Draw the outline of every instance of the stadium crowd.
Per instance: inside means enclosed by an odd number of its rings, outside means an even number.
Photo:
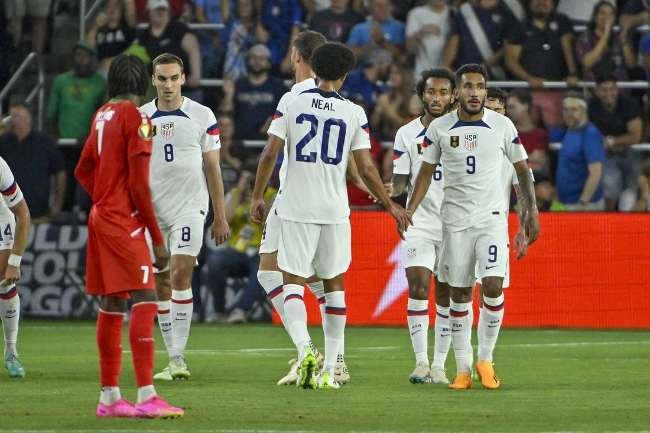
[[[0,84],[6,82],[28,52],[38,52],[48,74],[47,131],[35,129],[34,111],[22,95],[31,89],[18,89],[7,104],[9,116],[0,125],[0,155],[11,165],[36,221],[67,222],[84,215],[90,202],[72,177],[94,111],[105,101],[107,72],[112,58],[125,51],[139,56],[147,62],[165,51],[183,58],[187,80],[183,94],[214,109],[221,131],[221,159],[232,237],[227,248],[205,252],[203,260],[211,265],[201,275],[214,294],[214,318],[223,319],[226,279],[247,277],[254,269],[262,229],[248,221],[251,179],[269,124],[281,95],[289,89],[292,74],[288,46],[301,29],[309,28],[350,46],[358,57],[358,67],[349,75],[340,93],[364,107],[371,125],[372,154],[385,181],[390,181],[392,170],[392,141],[398,128],[421,114],[421,102],[414,92],[414,83],[422,70],[443,66],[453,69],[465,63],[485,63],[493,80],[526,82],[528,86],[493,92],[492,97],[502,100],[519,133],[535,175],[538,206],[541,211],[581,210],[644,211],[650,210],[650,160],[644,152],[629,146],[650,141],[647,90],[621,88],[620,81],[647,80],[650,75],[650,34],[639,28],[650,23],[650,0],[641,0],[105,0],[90,22],[85,40],[73,43],[70,29],[79,24],[78,0],[4,1],[0,13]],[[244,319],[255,298],[264,294],[252,283],[228,317],[234,322]],[[350,204],[356,209],[373,209],[377,206],[362,189],[349,185]],[[567,89],[549,89],[543,84],[549,81],[564,81]],[[59,138],[76,139],[77,146],[57,146]],[[204,79],[224,79],[220,86],[204,86]],[[594,89],[578,86],[582,80],[596,82]],[[196,29],[194,24],[213,24]]]

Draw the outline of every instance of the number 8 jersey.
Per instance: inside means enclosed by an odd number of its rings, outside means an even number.
[[[346,185],[346,171],[350,151],[370,148],[368,124],[365,113],[361,107],[345,99],[335,92],[326,92],[314,87],[282,100],[271,124],[268,133],[286,141],[286,173],[282,183],[277,209],[278,215],[285,220],[316,224],[339,224],[347,221],[350,213]]]

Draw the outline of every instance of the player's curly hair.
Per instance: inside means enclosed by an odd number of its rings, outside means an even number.
[[[327,42],[316,49],[313,54],[310,61],[313,69],[317,76],[323,80],[334,81],[344,77],[350,71],[354,68],[357,59],[351,49],[341,43],[335,42]]]
[[[452,92],[455,90],[455,77],[452,71],[447,68],[435,68],[422,71],[421,75],[416,85],[416,92],[419,97],[422,98],[425,90],[427,80],[431,78],[446,79],[450,82],[450,85]]]
[[[469,63],[470,64],[465,64],[460,67],[456,70],[455,77],[457,87],[461,83],[462,77],[465,74],[472,73],[476,73],[481,74],[484,78],[487,83],[488,79],[488,74],[487,70],[485,66],[481,64]]]
[[[320,46],[327,42],[325,36],[318,32],[309,30],[306,30],[299,33],[294,40],[293,45],[302,58],[307,64],[311,64],[310,61],[314,51]]]
[[[143,62],[137,56],[125,54],[120,54],[112,60],[108,73],[108,94],[109,98],[127,94],[144,96],[146,92],[148,84],[148,75],[147,70]]]

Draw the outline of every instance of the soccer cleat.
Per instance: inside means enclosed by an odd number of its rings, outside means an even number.
[[[454,379],[453,383],[452,383],[447,386],[451,389],[458,389],[456,390],[465,389],[470,389],[472,386],[472,382],[471,375],[468,371],[467,373],[458,373]]]
[[[102,403],[99,403],[96,410],[96,417],[125,418],[132,418],[138,416],[138,412],[133,404],[125,399],[121,399],[110,405],[106,405]]]
[[[300,364],[297,359],[293,358],[289,362],[290,368],[289,372],[282,378],[277,382],[277,385],[296,385],[300,379],[299,370]]]
[[[182,417],[184,413],[184,409],[171,406],[171,405],[157,395],[156,394],[143,402],[135,405],[135,409],[139,418],[160,418],[165,419]]]
[[[20,361],[15,354],[8,354],[5,359],[4,365],[6,370],[7,370],[10,378],[24,378],[26,373]]]
[[[500,379],[496,376],[493,365],[492,361],[478,361],[476,364],[476,370],[480,378],[482,386],[487,389],[497,389],[500,387],[501,383]]]
[[[191,374],[188,368],[184,358],[182,355],[179,355],[170,360],[169,364],[170,370],[170,374],[173,380],[182,379],[188,380],[190,378]]]
[[[446,370],[441,368],[431,368],[430,373],[430,375],[431,383],[436,384],[449,384],[449,381],[446,375]]]
[[[173,381],[173,377],[171,376],[170,365],[169,363],[162,371],[154,375],[153,378],[155,380],[169,381]]]
[[[410,374],[409,379],[410,383],[417,384],[430,383],[431,379],[430,376],[430,372],[429,368],[428,363],[424,362],[418,362],[413,372]]]
[[[311,348],[307,348],[303,357],[302,361],[300,361],[300,377],[297,383],[298,386],[304,389],[316,389],[316,384],[315,377],[317,370],[317,365],[318,365],[316,357],[315,357]]]
[[[334,367],[333,377],[336,382],[341,385],[349,383],[351,379],[347,366],[344,360],[341,360],[336,363]]]
[[[316,359],[318,367],[319,371],[320,370],[323,368],[324,364],[324,355],[316,349],[314,351],[314,355]]]
[[[316,385],[317,389],[340,389],[340,384],[335,381],[334,377],[327,372],[324,372],[316,378]]]

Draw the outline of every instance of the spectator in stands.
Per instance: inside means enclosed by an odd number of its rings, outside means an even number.
[[[519,22],[506,5],[499,0],[471,0],[461,5],[455,18],[451,36],[447,45],[445,58],[447,66],[452,68],[469,63],[485,64],[489,69],[491,79],[504,80],[506,76],[503,67],[503,59],[505,50],[504,45],[506,38],[513,39]]]
[[[595,7],[587,30],[578,37],[576,44],[576,56],[582,67],[583,79],[591,81],[598,75],[612,72],[620,81],[628,78],[627,69],[636,66],[636,61],[631,44],[628,38],[623,39],[622,34],[614,30],[616,19],[616,7],[606,0],[601,0]]]
[[[557,200],[557,193],[549,177],[544,173],[535,173],[535,193],[537,206],[539,211],[563,211],[568,209],[565,206]]]
[[[506,114],[506,104],[508,95],[507,92],[500,88],[496,87],[488,87],[487,94],[485,103],[485,107],[505,116]]]
[[[226,50],[223,75],[225,79],[235,81],[246,74],[246,56],[250,48],[257,44],[266,44],[269,39],[269,34],[259,20],[257,11],[252,0],[237,0],[234,18],[228,25],[225,30],[223,36],[226,46]]]
[[[10,78],[13,70],[13,66],[17,59],[17,51],[13,43],[13,37],[8,32],[7,26],[5,24],[3,15],[0,10],[0,59],[3,59],[0,63],[0,83],[6,83]]]
[[[528,154],[530,167],[536,172],[547,171],[547,155],[549,148],[548,132],[544,129],[537,126],[532,117],[532,97],[530,92],[526,89],[515,89],[509,93],[507,101],[507,115],[513,122],[519,134],[522,143]]]
[[[226,114],[220,114],[217,120],[220,130],[220,141],[221,147],[220,151],[221,169],[224,187],[225,194],[237,184],[243,164],[243,147],[234,141],[234,121],[232,117]]]
[[[603,165],[605,161],[605,150],[602,136],[595,125],[589,121],[586,100],[579,94],[568,94],[563,101],[563,116],[565,124],[565,128],[556,128],[551,133],[551,140],[561,142],[561,148],[559,152],[556,179],[556,185],[560,202],[566,206],[568,210],[604,210],[605,206],[603,196],[602,175]]]
[[[247,56],[248,68],[248,74],[235,82],[226,81],[223,88],[224,96],[221,106],[221,111],[235,114],[235,137],[239,139],[266,140],[266,132],[272,116],[281,97],[288,90],[280,79],[270,76],[271,62],[271,52],[265,45],[257,44],[250,49]]]
[[[13,45],[17,48],[21,48],[23,37],[23,22],[26,15],[30,17],[31,39],[31,49],[39,54],[43,54],[46,47],[46,41],[48,30],[48,17],[50,12],[52,1],[50,0],[31,1],[19,0],[4,0],[5,13],[8,21],[10,31],[13,36]]]
[[[641,39],[639,49],[640,60],[641,66],[645,73],[646,79],[650,80],[650,33],[645,33]]]
[[[451,62],[443,58],[445,48],[451,29],[451,10],[446,4],[445,0],[430,0],[424,5],[413,9],[409,12],[406,24],[406,47],[409,52],[415,55],[415,63],[414,76],[418,78],[423,70],[435,67]]]
[[[605,147],[607,152],[603,170],[603,181],[606,209],[611,211],[616,209],[620,195],[625,189],[634,187],[640,168],[636,153],[630,151],[629,146],[641,142],[643,128],[640,108],[634,99],[623,94],[619,91],[615,77],[611,74],[598,77],[594,95],[589,104],[589,116],[591,120],[604,136]]]
[[[226,49],[226,44],[223,36],[225,32],[209,29],[196,34],[199,39],[201,53],[203,76],[212,77],[222,76],[223,65]],[[223,25],[229,21],[235,9],[235,0],[194,0],[195,14],[195,19],[197,23],[215,24],[219,24]]]
[[[206,23],[224,23],[228,21],[232,13],[236,9],[235,0],[193,0],[197,22]]]
[[[86,36],[86,40],[88,44],[95,47],[99,63],[98,69],[103,76],[106,76],[112,59],[126,50],[131,44],[135,36],[135,6],[133,0],[108,0],[104,10],[97,14],[94,24]]]
[[[348,40],[347,44],[354,52],[358,59],[362,59],[372,52],[378,50],[387,50],[396,61],[402,57],[405,40],[405,28],[403,23],[392,18],[392,4],[391,0],[370,0],[370,15],[366,21],[358,24],[353,27]]]
[[[15,102],[10,105],[10,128],[8,132],[0,136],[0,155],[10,166],[28,203],[33,222],[49,217],[55,219],[61,213],[67,180],[62,155],[58,147],[48,136],[32,129],[32,116],[28,107],[22,103]],[[53,198],[50,206],[50,197],[53,190]]]
[[[149,0],[134,0],[136,9],[136,18],[138,23],[148,23],[152,9],[150,5],[151,1]],[[172,19],[176,19],[183,13],[185,4],[189,1],[187,0],[169,0],[168,3],[170,10],[170,15]]]
[[[623,37],[632,36],[631,31],[640,26],[650,24],[650,3],[646,0],[627,0],[623,5],[619,19],[621,30]]]
[[[559,81],[564,80],[570,85],[575,85],[577,81],[577,69],[574,53],[574,41],[572,24],[566,16],[555,13],[554,0],[531,0],[529,4],[529,15],[526,21],[518,27],[516,31],[508,37],[506,47],[506,65],[512,74],[517,78],[528,82],[533,89],[541,89],[545,80]],[[548,126],[556,126],[562,122],[557,109],[563,97],[558,92],[537,92],[533,95],[535,105],[541,109],[544,123]]]
[[[397,129],[406,123],[410,115],[409,110],[410,101],[413,91],[413,85],[412,75],[397,65],[392,65],[390,69],[388,86],[388,90],[377,98],[376,104],[370,120],[373,131],[383,140],[392,140],[395,136]]]
[[[183,60],[186,79],[184,94],[190,98],[200,100],[201,63],[199,43],[196,35],[189,31],[187,25],[172,18],[169,0],[148,0],[149,18],[149,28],[139,35],[139,41],[146,49],[148,55],[152,59],[165,52],[176,55]]]
[[[638,194],[636,202],[634,205],[633,210],[637,212],[643,212],[650,211],[650,159],[648,159],[642,164],[641,171],[638,177]]]
[[[271,52],[271,61],[273,68],[283,74],[290,75],[291,71],[290,51],[289,46],[298,33],[302,24],[304,16],[304,11],[299,0],[265,0],[261,2],[260,11],[261,23],[269,33],[269,39],[267,45]]]
[[[226,246],[210,252],[206,260],[210,274],[209,281],[212,286],[215,303],[215,312],[223,314],[223,300],[227,277],[248,277],[246,285],[242,288],[243,293],[239,301],[233,309],[227,319],[227,323],[240,323],[246,321],[246,314],[250,309],[257,297],[264,298],[265,294],[257,279],[259,260],[258,250],[261,242],[263,226],[250,221],[250,198],[251,200],[253,174],[248,171],[243,171],[239,180],[237,187],[233,188],[226,197],[226,215],[231,228],[231,236]],[[268,188],[265,194],[265,200],[270,204],[275,194],[275,190]]]
[[[559,0],[557,8],[557,12],[565,15],[576,24],[588,24],[593,18],[594,7],[603,0]],[[613,6],[615,5],[615,0],[605,0]]]
[[[348,76],[340,90],[341,95],[363,106],[366,110],[366,112],[371,113],[379,95],[385,91],[384,87],[377,82],[384,79],[392,59],[388,53],[384,51],[375,51],[368,58],[361,60],[359,67],[352,71]]]
[[[347,41],[352,28],[364,18],[349,6],[350,0],[332,0],[330,7],[317,12],[312,17],[309,24],[310,29],[321,33],[330,41],[335,41],[344,43]]]

